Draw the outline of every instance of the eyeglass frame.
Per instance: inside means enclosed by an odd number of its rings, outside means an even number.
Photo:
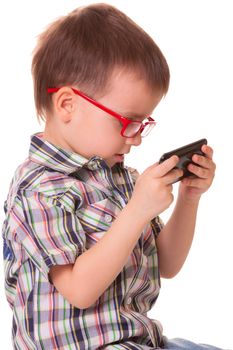
[[[139,132],[142,133],[145,128],[148,124],[155,126],[156,125],[156,121],[152,118],[150,116],[146,117],[148,121],[144,123],[140,121],[130,119],[122,116],[116,112],[112,111],[112,110],[93,99],[88,96],[81,91],[76,89],[72,87],[70,87],[73,92],[77,95],[81,97],[100,109],[117,119],[123,124],[123,126],[121,130],[121,135],[122,137],[131,138],[135,137]],[[133,134],[132,136],[128,136],[124,135],[124,132],[130,123],[137,123],[141,125],[138,131]],[[48,94],[57,92],[63,87],[54,88],[56,87],[52,88],[47,88],[47,92],[50,93]],[[145,136],[141,136],[144,137],[148,135],[147,133]]]

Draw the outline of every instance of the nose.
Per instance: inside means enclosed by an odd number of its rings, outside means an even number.
[[[142,140],[141,133],[139,132],[133,137],[126,138],[126,144],[135,146],[139,146],[141,144]]]

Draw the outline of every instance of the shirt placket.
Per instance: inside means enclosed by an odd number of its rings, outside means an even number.
[[[101,185],[102,186],[98,188],[108,196],[112,196],[116,198],[118,201],[121,207],[123,209],[128,202],[128,199],[126,195],[121,191],[115,182],[113,176],[112,171],[104,165],[102,169],[103,170],[98,170],[104,173],[101,174],[100,172],[98,175],[100,177]]]

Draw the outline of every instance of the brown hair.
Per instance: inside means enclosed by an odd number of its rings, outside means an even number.
[[[94,4],[89,6],[79,8],[53,22],[40,36],[34,52],[32,63],[32,73],[34,85],[34,97],[38,117],[45,120],[47,112],[51,110],[51,97],[47,92],[48,87],[70,86],[76,85],[86,93],[93,94],[103,91],[106,87],[114,67],[119,66],[137,69],[150,87],[159,89],[165,95],[169,85],[169,69],[166,61],[161,51],[149,35],[126,15],[114,7],[106,4]]]

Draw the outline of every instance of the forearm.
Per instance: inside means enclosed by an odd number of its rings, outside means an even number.
[[[87,307],[94,303],[98,298],[109,286],[121,271],[141,234],[147,222],[134,210],[134,205],[128,204],[122,211],[109,230],[105,234],[103,238],[96,244],[77,258],[72,270],[71,281],[73,288],[75,299],[74,303],[79,305],[83,308]]]
[[[184,263],[190,249],[194,235],[197,212],[199,200],[198,199],[192,202],[185,202],[179,196],[177,202],[171,217],[161,232],[157,240],[157,244],[160,270],[161,277],[170,278],[175,276],[180,270]]]

